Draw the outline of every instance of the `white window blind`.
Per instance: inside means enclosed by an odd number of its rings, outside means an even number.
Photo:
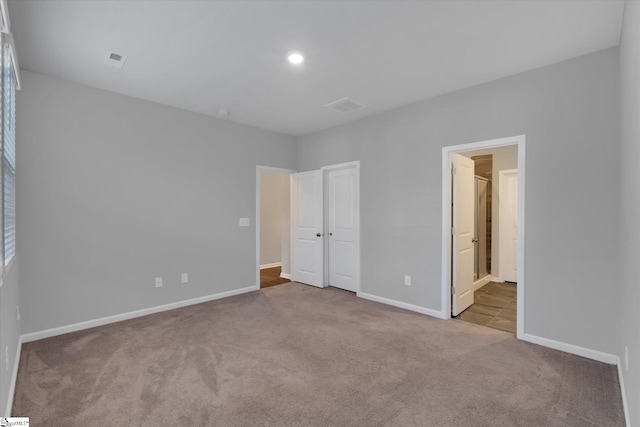
[[[15,168],[16,164],[15,143],[15,101],[16,79],[14,68],[8,48],[6,46],[3,50],[3,134],[2,161],[3,193],[3,217],[4,239],[4,265],[6,266],[15,258],[16,248],[15,193]]]

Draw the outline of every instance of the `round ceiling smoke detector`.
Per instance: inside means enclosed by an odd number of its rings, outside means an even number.
[[[303,62],[304,61],[304,57],[301,54],[297,53],[293,53],[288,56],[289,63],[290,62],[293,64],[299,64]]]

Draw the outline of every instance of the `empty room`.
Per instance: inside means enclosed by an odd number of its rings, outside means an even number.
[[[629,0],[325,1],[1,0],[0,149],[0,425],[145,426],[640,426],[640,106],[640,1]]]

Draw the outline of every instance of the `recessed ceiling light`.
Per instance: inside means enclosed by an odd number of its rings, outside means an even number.
[[[288,56],[288,60],[292,63],[295,64],[299,64],[303,62],[304,61],[304,57],[301,54],[297,53],[293,53]]]

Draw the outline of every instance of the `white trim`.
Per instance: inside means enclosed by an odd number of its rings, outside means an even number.
[[[9,264],[8,265],[4,267],[4,271],[2,272],[6,273],[11,269],[16,261],[17,257],[17,254],[15,254],[9,262]]]
[[[4,26],[0,25],[0,30],[5,33],[9,33],[10,31],[10,20],[8,8],[8,4],[7,0],[1,0],[0,5],[1,12],[2,16],[2,21],[4,22]]]
[[[525,135],[516,136],[445,147],[442,148],[442,250],[441,257],[442,261],[441,272],[441,311],[445,319],[451,318],[451,222],[451,185],[450,158],[453,153],[489,148],[494,148],[511,145],[518,145],[518,170],[519,174],[518,189],[518,252],[517,256],[518,274],[517,315],[517,338],[523,339],[525,328],[525,307],[524,303],[525,293],[525,207]]]
[[[492,276],[490,275],[486,275],[486,276],[474,282],[474,292],[480,289],[487,284],[492,281]]]
[[[291,280],[291,274],[287,273],[281,272],[280,276],[281,278]]]
[[[525,156],[525,135],[521,135],[518,139],[518,225],[517,223],[518,231],[517,263],[518,273],[517,312],[517,337],[520,338],[524,336],[525,332],[525,272],[526,262],[525,251],[525,203],[526,199],[525,194],[525,171],[526,167]]]
[[[617,366],[618,376],[623,405],[623,409],[625,418],[625,426],[631,426],[628,406],[626,394],[626,390],[624,384],[621,361],[619,357],[616,364]]]
[[[618,363],[619,358],[615,355],[598,351],[558,341],[529,334],[524,334],[522,340],[535,344],[569,353],[590,359],[614,365]]]
[[[265,269],[278,267],[282,267],[282,262],[275,262],[277,263],[263,264],[262,264],[259,266],[260,270]]]
[[[346,168],[355,167],[359,169],[360,163],[360,161],[350,161],[352,162],[348,162],[337,164],[320,167],[322,168],[319,169],[323,171],[340,169]]]
[[[6,38],[5,42],[9,49],[9,54],[11,58],[11,63],[13,71],[15,75],[16,81],[16,90],[21,90],[21,81],[19,65],[15,45],[13,35],[9,32],[4,34]]]
[[[11,380],[7,398],[7,402],[5,412],[6,418],[11,416],[12,407],[14,399],[15,389],[16,385],[20,359],[21,355],[21,350],[23,339],[21,335],[17,342],[16,354],[13,367]]]
[[[255,209],[256,247],[256,259],[255,263],[256,273],[256,285],[259,290],[260,286],[260,271],[261,267],[260,262],[260,191],[261,188],[260,183],[261,172],[278,172],[290,174],[295,173],[296,170],[256,165],[256,202]],[[291,262],[291,254],[290,256],[290,264]],[[290,246],[290,252],[291,250],[291,244]]]
[[[34,341],[59,335],[104,325],[130,319],[192,305],[228,297],[259,290],[259,286],[251,286],[243,288],[237,289],[181,301],[120,314],[91,320],[35,332],[21,335],[23,343]]]
[[[441,319],[446,319],[442,312],[424,307],[419,306],[415,305],[370,294],[362,292],[358,292],[357,296],[364,299],[392,306],[427,315]]]

